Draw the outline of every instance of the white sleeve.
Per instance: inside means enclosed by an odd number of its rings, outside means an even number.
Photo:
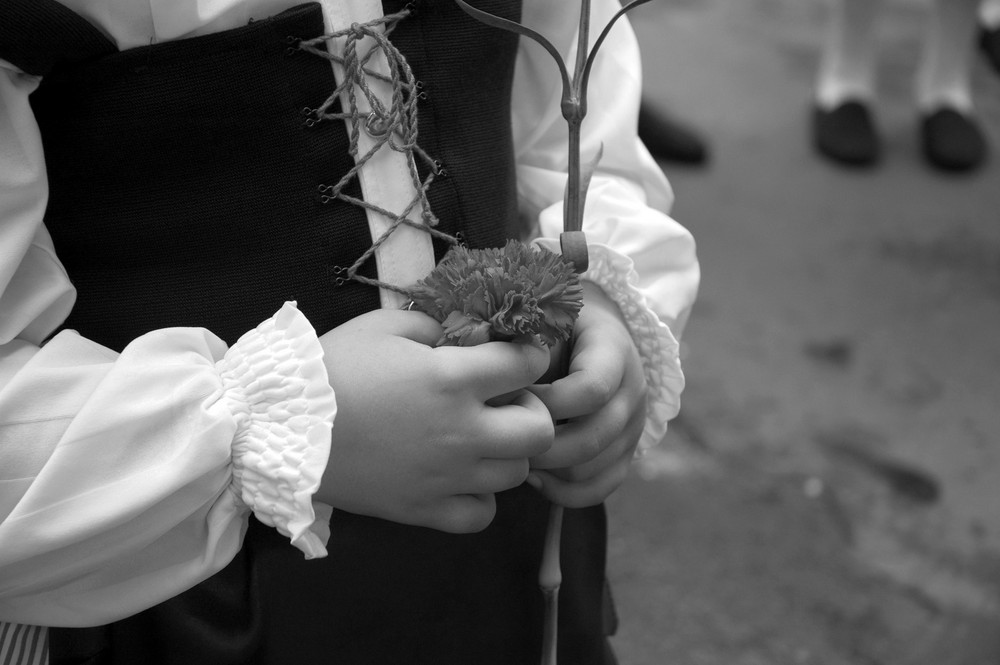
[[[639,47],[626,17],[616,23],[599,51],[589,79],[588,112],[582,127],[581,154],[585,164],[602,150],[602,156],[588,190],[583,226],[590,248],[590,269],[582,276],[600,285],[622,310],[644,362],[650,393],[648,423],[639,444],[639,452],[659,442],[666,431],[666,422],[677,413],[684,381],[680,366],[677,341],[685,325],[698,289],[700,273],[692,235],[667,214],[674,198],[664,175],[636,135],[641,83]],[[515,76],[513,126],[522,214],[537,221],[534,231],[540,244],[558,252],[558,237],[563,227],[563,204],[567,165],[567,128],[560,109],[561,79],[551,55],[532,41],[522,37]],[[525,2],[522,23],[548,38],[562,55],[570,72],[575,61],[579,3]],[[593,0],[591,20],[591,45],[620,6],[616,0]]]
[[[664,175],[637,136],[637,119],[642,77],[638,44],[626,16],[617,22],[600,49],[589,80],[588,111],[582,127],[582,154],[584,163],[604,149],[587,196],[584,225],[589,242],[603,244],[631,258],[639,277],[638,286],[662,321],[680,338],[697,291],[700,271],[691,234],[668,215],[674,196]],[[530,40],[522,37],[515,78],[513,124],[522,210],[538,220],[538,235],[557,238],[562,229],[562,202],[567,170],[566,125],[560,111],[561,82],[552,56]],[[560,50],[571,71],[575,60],[578,2],[561,3],[527,0],[522,22],[547,37]],[[620,7],[615,0],[593,0],[590,44]]]
[[[27,98],[38,82],[0,62],[0,621],[61,626],[96,625],[126,617],[182,592],[225,566],[240,547],[250,513],[280,530],[308,556],[324,556],[330,508],[312,501],[327,460],[336,405],[314,329],[291,302],[229,348],[209,331],[193,328],[165,329],[137,338],[119,354],[66,330],[44,341],[66,318],[75,295],[42,221],[47,192],[41,142]]]

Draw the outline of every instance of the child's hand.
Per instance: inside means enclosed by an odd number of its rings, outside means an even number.
[[[550,450],[532,460],[532,482],[541,481],[540,491],[553,502],[571,507],[581,507],[601,503],[626,479],[634,451],[644,427],[647,389],[640,357],[618,308],[597,286],[584,282],[584,305],[575,329],[575,340],[568,375],[550,384],[532,386],[530,390],[540,397],[555,419],[569,421],[556,427],[556,439]]]
[[[432,347],[441,334],[441,324],[419,312],[380,310],[357,317],[320,337],[339,409],[334,422],[331,455],[317,498],[339,509],[455,533],[483,530],[495,515],[494,493],[523,484],[529,470],[528,458],[544,453],[554,441],[553,418],[537,396],[523,389],[544,373],[549,353],[537,344],[493,342],[473,347]]]

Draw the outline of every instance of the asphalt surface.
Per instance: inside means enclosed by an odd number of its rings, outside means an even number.
[[[882,53],[877,110],[886,156],[874,170],[846,170],[818,158],[809,141],[810,96],[827,14],[823,0],[661,0],[636,9],[632,17],[645,57],[644,75],[648,98],[702,133],[712,149],[709,165],[697,167],[661,162],[677,195],[674,216],[693,231],[700,247],[704,285],[682,345],[688,383],[682,411],[662,446],[639,465],[632,479],[610,502],[609,566],[622,624],[614,643],[622,665],[988,665],[1000,663],[1000,225],[1000,77],[979,57],[973,72],[976,107],[994,152],[986,167],[964,176],[937,173],[922,160],[912,91],[927,2],[913,0],[889,1],[880,23]]]

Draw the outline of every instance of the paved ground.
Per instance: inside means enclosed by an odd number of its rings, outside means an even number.
[[[919,50],[924,1],[890,1],[884,19],[879,118],[887,148],[886,160],[873,171],[843,171],[816,158],[808,141],[807,106],[826,14],[822,0],[662,0],[637,9],[635,22],[646,59],[645,75],[650,96],[703,131],[712,144],[712,162],[706,169],[663,164],[678,197],[674,215],[696,233],[704,268],[703,290],[683,344],[688,382],[683,411],[663,446],[612,501],[611,569],[622,621],[616,647],[623,665],[988,665],[1000,663],[1000,295],[1000,79],[980,60],[975,69],[976,101],[995,149],[988,167],[968,177],[941,176],[921,162],[910,85]]]

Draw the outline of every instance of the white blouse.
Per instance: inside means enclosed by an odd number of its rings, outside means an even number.
[[[324,556],[329,508],[312,501],[336,432],[336,404],[313,327],[291,302],[229,348],[209,330],[189,328],[158,329],[135,340],[119,354],[67,330],[42,343],[66,318],[76,297],[42,221],[47,199],[46,172],[40,138],[27,98],[39,81],[0,61],[0,622],[63,626],[97,625],[121,619],[184,591],[224,567],[240,547],[251,512],[289,537],[309,557]],[[591,183],[584,228],[591,246],[591,270],[584,276],[603,286],[622,308],[645,360],[650,389],[650,415],[640,448],[658,443],[677,408],[682,384],[676,342],[697,291],[699,273],[692,236],[666,214],[673,198],[663,174],[634,135],[641,80],[637,42],[623,20],[607,39],[592,75],[583,149],[586,158],[603,145],[603,158]],[[549,53],[523,39],[516,64],[513,119],[521,208],[538,219],[537,236],[556,239],[562,227],[561,200],[566,178],[565,125],[559,111],[560,78]],[[97,25],[122,49],[233,28],[297,4],[299,0],[59,0]],[[563,1],[526,0],[522,22],[548,37],[572,64],[576,10]],[[323,0],[324,16],[331,33],[353,17],[379,15],[382,5],[371,0]],[[415,265],[390,247],[379,258],[379,269],[419,278],[432,258],[424,253]],[[402,193],[378,190],[393,163],[367,164],[363,182],[366,197],[383,197],[390,205]],[[619,7],[614,0],[594,0],[593,23],[602,27]],[[16,631],[0,623],[0,636]],[[368,218],[374,234],[380,221]]]

